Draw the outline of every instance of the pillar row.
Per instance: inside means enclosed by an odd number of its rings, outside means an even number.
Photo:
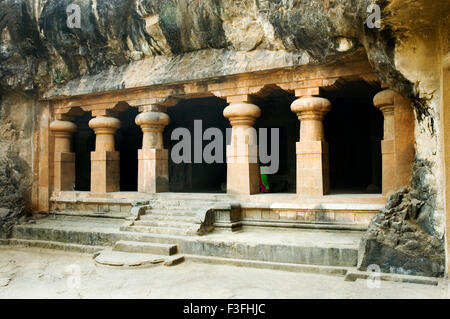
[[[89,126],[93,129],[96,135],[96,144],[95,151],[91,153],[91,192],[98,193],[115,192],[120,191],[120,153],[115,150],[115,145],[114,134],[120,127],[120,122],[118,119],[111,117],[100,116],[95,118],[94,118],[89,122]]]
[[[227,146],[226,152],[227,154],[227,193],[234,194],[252,194],[259,193],[260,187],[260,176],[258,160],[258,155],[257,136],[256,131],[253,126],[257,118],[261,116],[261,111],[259,107],[253,104],[247,103],[232,103],[225,108],[223,113],[226,118],[228,118],[232,127],[231,144]]]
[[[300,128],[300,141],[296,143],[297,164],[297,194],[306,195],[324,195],[329,193],[329,164],[328,145],[325,140],[323,126],[323,119],[325,115],[331,108],[331,104],[327,99],[319,97],[308,96],[297,99],[291,104],[291,110],[296,113],[301,123]]]
[[[138,191],[149,193],[164,192],[169,190],[168,163],[168,150],[164,149],[163,140],[163,129],[169,124],[170,120],[169,116],[162,112],[143,112],[136,117],[135,122],[141,127],[143,134],[142,149],[138,150]]]
[[[50,123],[50,128],[55,138],[54,171],[54,191],[64,191],[73,190],[75,186],[75,154],[71,150],[71,136],[77,129],[76,125],[73,122],[57,120]]]

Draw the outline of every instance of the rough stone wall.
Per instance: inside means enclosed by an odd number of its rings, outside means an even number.
[[[0,103],[0,216],[0,237],[6,237],[11,227],[18,218],[26,212],[30,212],[32,182],[33,144],[33,135],[38,107],[35,101],[36,97],[32,94],[25,93],[18,91],[14,91],[3,94]]]
[[[0,88],[47,88],[56,83],[62,83],[85,74],[95,74],[112,66],[124,65],[132,61],[160,55],[172,56],[199,50],[224,49],[239,51],[261,50],[284,51],[302,53],[309,63],[323,63],[334,59],[362,45],[366,48],[369,58],[384,80],[395,79],[395,84],[410,93],[409,84],[393,66],[393,36],[388,28],[382,31],[367,28],[365,23],[368,16],[367,9],[372,0],[291,0],[287,1],[271,0],[110,0],[83,1],[75,0],[45,1],[41,0],[4,0],[0,5],[1,18],[0,23],[2,46],[0,53]],[[78,4],[81,9],[81,28],[68,28],[66,9],[69,4]],[[378,0],[383,8],[388,1]]]

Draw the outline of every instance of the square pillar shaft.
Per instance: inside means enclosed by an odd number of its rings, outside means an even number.
[[[74,190],[75,184],[75,153],[67,152],[55,152],[54,171],[54,191],[65,191]]]
[[[320,195],[329,194],[329,171],[328,148],[328,144],[323,141],[301,141],[296,143],[297,163],[297,194]]]
[[[115,151],[96,151],[91,153],[91,192],[97,193],[116,192],[120,191],[120,153]]]
[[[397,186],[396,166],[395,159],[395,140],[381,140],[382,164],[382,194],[386,195],[391,192],[396,190]]]
[[[166,192],[169,191],[168,159],[168,150],[164,149],[140,149],[138,152],[138,191],[148,193]]]
[[[259,193],[260,187],[260,176],[259,165],[257,159],[257,145],[227,145],[227,193],[232,194],[247,194],[249,195]]]

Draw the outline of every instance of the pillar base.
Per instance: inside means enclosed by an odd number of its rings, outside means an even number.
[[[55,152],[54,173],[54,191],[69,191],[74,190],[75,186],[75,153],[67,152]]]
[[[259,163],[238,163],[229,163],[227,166],[227,194],[242,194],[249,195],[256,194],[260,192],[260,186]]]
[[[321,141],[305,141],[296,143],[297,163],[297,194],[302,195],[324,195],[329,194],[329,173],[328,150],[328,143]]]
[[[138,152],[138,192],[151,193],[165,192],[169,191],[168,161],[168,150],[164,149],[140,149]]]
[[[395,144],[394,140],[381,140],[382,158],[382,193],[385,197],[390,193],[397,190],[397,177],[395,157]]]
[[[96,151],[91,153],[91,192],[98,193],[116,192],[120,191],[120,152],[112,151]]]
[[[259,164],[257,159],[258,149],[256,145],[245,145],[240,144],[236,145],[227,145],[227,194],[241,194],[248,195],[260,193],[260,175]]]

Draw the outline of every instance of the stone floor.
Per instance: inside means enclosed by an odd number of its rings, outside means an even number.
[[[450,298],[450,289],[448,283],[443,281],[437,286],[389,282],[381,281],[379,288],[369,288],[367,280],[358,280],[354,282],[345,282],[342,277],[236,267],[232,266],[202,264],[188,261],[173,267],[158,266],[138,269],[123,269],[111,267],[96,266],[91,255],[50,250],[46,249],[0,246],[0,298]]]

